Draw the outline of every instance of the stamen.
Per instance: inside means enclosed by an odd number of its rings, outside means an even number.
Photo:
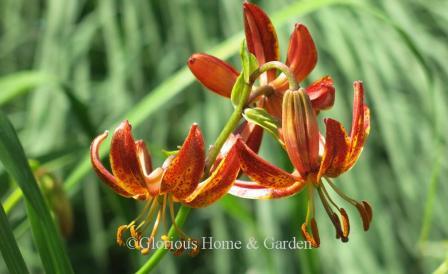
[[[154,237],[156,234],[162,218],[162,214],[164,213],[164,209],[163,208],[158,212],[156,220],[154,224],[153,229],[150,235],[150,240],[154,239]]]
[[[309,242],[310,242],[312,247],[317,248],[318,248],[320,244],[320,240],[319,236],[316,222],[314,217],[315,213],[313,191],[314,186],[310,184],[308,187],[308,200],[307,213],[305,223],[302,224],[301,228],[301,232],[304,238]],[[308,233],[307,228],[310,220],[311,225],[312,235]]]
[[[368,230],[370,225],[369,220],[369,216],[366,209],[362,203],[358,203],[357,205],[356,203],[356,207],[361,216],[363,224],[363,228],[365,232],[366,231]]]
[[[194,257],[198,255],[200,251],[200,245],[199,241],[195,239],[191,239],[192,244],[194,245],[189,254],[189,256]]]
[[[351,204],[356,207],[361,217],[363,224],[363,228],[366,232],[368,230],[373,216],[372,213],[372,209],[370,205],[365,201],[359,202],[347,196],[346,194],[339,190],[329,178],[325,177],[326,180],[335,192],[339,194],[342,198]],[[348,222],[348,217],[347,220]]]
[[[141,248],[140,243],[139,245],[141,238],[141,233],[136,230],[135,225],[131,225],[130,227],[130,231],[131,237],[135,238],[136,239],[135,244],[135,248],[138,250],[142,249]]]
[[[348,241],[348,237],[350,230],[350,225],[348,216],[344,208],[339,208],[339,207],[331,198],[324,185],[322,183],[321,186],[323,193],[327,200],[329,200],[332,205],[339,211],[341,219],[342,219],[342,225],[341,227],[341,222],[338,217],[337,214],[333,213],[333,223],[337,222],[339,228],[340,227],[341,229],[342,234],[338,235],[337,234],[337,238],[341,238],[342,243],[343,242],[347,242]]]
[[[158,201],[157,197],[153,197],[155,198],[152,201],[151,206],[147,215],[146,216],[145,221],[141,223],[140,224],[137,228],[139,230],[143,233],[145,232],[148,227],[150,223],[150,220],[155,211],[158,209]]]
[[[372,208],[371,208],[370,204],[366,201],[362,201],[362,205],[363,203],[365,210],[366,208],[366,212],[368,216],[369,225],[371,223],[373,216]]]
[[[175,229],[177,234],[181,237],[188,238],[186,234],[178,227],[176,222],[175,220],[174,207],[174,203],[170,194],[169,198],[169,202],[170,216],[172,224],[173,225]]]
[[[357,201],[351,198],[344,193],[336,187],[332,181],[329,178],[325,177],[324,177],[334,191],[342,198],[353,205],[355,206],[359,203]]]
[[[320,240],[317,224],[314,217],[313,219],[312,217],[311,222],[311,228],[313,235],[313,236],[316,242],[317,246],[317,248],[320,244]]]
[[[314,187],[310,184],[308,187],[308,204],[306,217],[305,224],[308,225],[310,219],[313,218],[314,218],[315,214],[313,188]]]
[[[322,187],[319,187],[318,189],[318,193],[320,197],[321,202],[326,212],[333,224],[335,228],[336,232],[336,237],[337,239],[342,238],[343,234],[340,221],[339,218],[335,212],[331,209],[330,205],[329,205],[324,193],[323,192]]]
[[[162,211],[162,222],[163,226],[167,229],[167,226],[165,218],[166,203],[167,201],[167,195],[165,194],[163,198]]]
[[[350,232],[350,227],[349,218],[344,208],[341,208],[340,211],[342,222],[342,235],[341,239],[343,242],[347,242],[348,240],[348,236]]]
[[[127,225],[122,225],[118,227],[116,235],[116,241],[119,246],[123,246],[124,244],[123,239],[123,235],[124,231],[128,230],[127,229]]]
[[[314,218],[311,219],[312,235],[308,233],[306,223],[303,223],[301,227],[301,231],[304,238],[309,242],[310,242],[312,247],[317,248],[319,247],[320,243],[320,238],[318,232],[317,225]]]

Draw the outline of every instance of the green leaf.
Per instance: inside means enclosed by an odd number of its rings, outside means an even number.
[[[70,263],[62,242],[59,231],[56,227],[46,202],[38,186],[16,133],[12,125],[4,114],[0,111],[0,160],[3,164],[5,169],[16,182],[21,189],[25,198],[30,218],[36,217],[31,223],[35,242],[39,250],[39,254],[43,263],[47,273],[73,273]]]
[[[236,107],[238,106],[242,96],[243,92],[247,85],[245,82],[243,75],[244,74],[240,74],[237,79],[232,89],[231,96],[231,101],[234,107]]]
[[[242,74],[244,75],[244,79],[245,83],[249,84],[250,82],[250,76],[259,66],[257,59],[252,53],[250,53],[247,47],[245,40],[244,39],[241,45],[240,53],[242,64]]]
[[[265,109],[261,108],[249,108],[244,111],[243,115],[246,120],[250,122],[254,123],[260,126],[266,130],[273,135],[276,139],[280,141],[280,137],[278,132],[279,122],[266,111]]]
[[[30,273],[26,267],[25,262],[19,249],[10,226],[5,212],[3,207],[0,203],[0,250],[10,273],[13,274],[23,274]]]
[[[167,157],[174,155],[175,155],[180,151],[178,150],[168,150],[162,149],[162,153]]]

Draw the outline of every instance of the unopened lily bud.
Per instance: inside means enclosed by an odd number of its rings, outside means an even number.
[[[72,233],[73,227],[73,214],[71,205],[63,187],[62,183],[56,179],[53,175],[47,172],[42,174],[38,168],[35,172],[38,182],[41,188],[43,193],[47,200],[50,208],[59,225],[61,232],[64,237],[68,237]]]

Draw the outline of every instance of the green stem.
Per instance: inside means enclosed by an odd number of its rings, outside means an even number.
[[[259,69],[254,72],[251,76],[251,80],[255,80],[258,76],[267,71],[272,70],[278,70],[282,72],[285,76],[287,79],[289,83],[289,89],[294,90],[296,90],[300,88],[300,86],[297,81],[294,74],[288,66],[278,61],[271,61],[266,63],[265,63],[259,67]]]
[[[242,106],[238,106],[234,111],[230,117],[226,125],[221,132],[217,138],[209,153],[207,160],[207,170],[208,172],[211,166],[213,162],[214,163],[221,149],[225,142],[236,127],[242,116],[243,111],[244,107]]]

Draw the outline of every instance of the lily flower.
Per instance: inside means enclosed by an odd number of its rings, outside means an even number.
[[[342,124],[332,119],[325,119],[326,131],[325,141],[320,135],[315,112],[312,107],[311,101],[305,90],[287,91],[285,94],[282,109],[283,115],[281,131],[285,149],[295,169],[293,173],[287,172],[265,161],[239,139],[236,144],[242,171],[250,177],[254,182],[237,181],[228,193],[239,197],[254,199],[272,199],[290,196],[300,192],[306,187],[308,188],[308,207],[306,219],[301,228],[304,238],[308,240],[313,247],[318,247],[320,243],[317,225],[315,220],[314,193],[317,192],[325,210],[336,229],[336,236],[344,242],[348,241],[350,225],[348,216],[344,208],[338,206],[328,193],[324,182],[346,201],[357,208],[361,216],[364,230],[368,230],[372,217],[372,209],[366,201],[359,202],[349,197],[334,185],[332,179],[347,171],[353,167],[360,155],[370,130],[370,118],[369,109],[364,103],[364,92],[362,83],[358,80],[354,85],[354,96],[353,119],[350,134],[347,134]],[[311,233],[306,229],[311,226]]]
[[[259,65],[272,61],[278,61],[280,58],[277,35],[274,26],[264,11],[256,5],[247,2],[243,3],[244,14],[244,25],[247,44],[249,50],[257,58]],[[199,82],[212,91],[222,96],[230,98],[232,89],[240,73],[228,63],[208,54],[198,53],[191,56],[188,62],[188,66]],[[290,39],[286,62],[287,66],[291,69],[298,82],[302,82],[314,68],[317,62],[317,50],[309,31],[303,24],[296,24]],[[283,95],[288,88],[288,81],[284,74],[277,75],[273,70],[261,74],[259,87],[253,89],[250,97],[254,100],[258,98],[257,105],[265,108],[272,115],[281,119],[281,109]],[[317,111],[328,109],[334,104],[335,91],[331,77],[326,76],[313,83],[305,89],[311,100],[313,108]]]
[[[174,155],[167,158],[161,167],[153,168],[150,154],[142,140],[135,141],[131,132],[131,126],[128,121],[124,121],[114,132],[111,143],[110,157],[111,173],[102,165],[99,155],[99,147],[108,135],[107,131],[95,138],[92,143],[90,152],[92,165],[98,177],[118,194],[124,197],[146,201],[145,207],[138,217],[128,224],[120,226],[117,230],[117,244],[123,245],[123,234],[127,231],[137,240],[136,249],[140,250],[142,254],[147,254],[151,248],[141,246],[140,239],[147,234],[148,246],[154,240],[161,222],[166,225],[165,220],[166,211],[169,210],[169,214],[172,224],[181,238],[191,240],[176,224],[174,216],[174,203],[180,203],[192,207],[204,207],[211,204],[227,193],[239,172],[239,164],[236,149],[231,149],[208,178],[201,182],[204,173],[205,161],[205,154],[203,137],[198,125],[192,124],[188,135],[179,151]],[[199,250],[193,249],[189,255],[195,255]],[[163,235],[161,239],[167,239],[167,235]]]

